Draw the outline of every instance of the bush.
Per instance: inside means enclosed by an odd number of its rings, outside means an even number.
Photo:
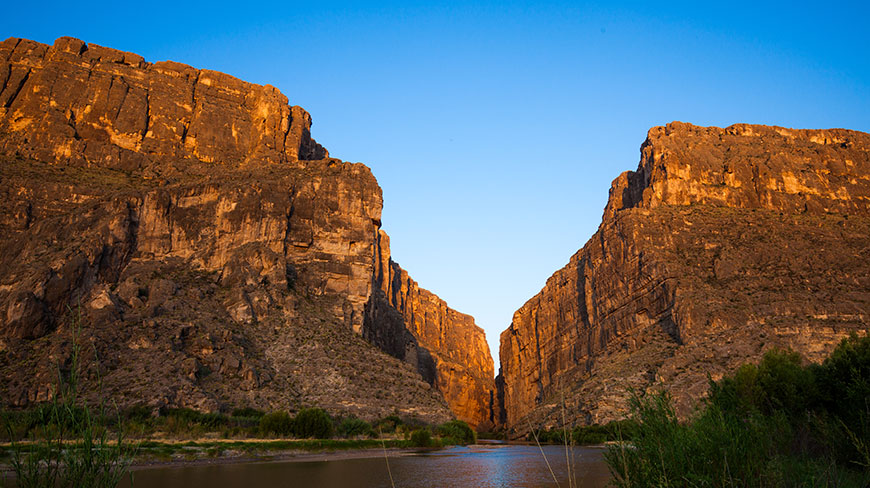
[[[365,435],[370,435],[372,432],[372,428],[369,423],[355,417],[344,418],[338,428],[338,432],[340,436],[348,438],[351,437]]]
[[[820,395],[820,402],[826,409],[839,417],[857,424],[870,407],[870,336],[859,337],[853,333],[849,338],[844,339],[826,360],[816,370]]]
[[[386,433],[394,433],[399,426],[403,425],[403,421],[396,415],[391,415],[379,420],[374,424],[373,429],[375,432]]]
[[[232,417],[247,418],[262,418],[265,414],[265,412],[249,407],[239,408],[233,410],[231,415]]]
[[[287,412],[281,411],[277,411],[263,415],[260,420],[259,425],[259,429],[263,435],[289,436],[293,431],[293,420]]]
[[[610,440],[612,434],[608,426],[596,425],[592,425],[588,426],[578,426],[574,428],[571,434],[571,439],[574,445],[583,445],[600,444]]]
[[[641,397],[633,394],[630,403],[633,428],[630,447],[624,443],[611,447],[605,457],[614,475],[616,486],[760,486],[870,486],[870,338],[853,335],[843,341],[821,365],[801,366],[801,357],[790,351],[768,351],[758,365],[744,364],[733,375],[711,383],[710,397],[694,417],[685,422],[678,421],[669,396],[665,393]]]
[[[322,439],[331,438],[333,431],[333,424],[329,415],[323,410],[319,408],[304,408],[296,416],[293,422],[293,430],[296,436],[303,438],[315,438]]]
[[[198,418],[198,423],[206,428],[210,431],[218,431],[225,427],[229,424],[229,420],[227,416],[219,413],[204,413]]]
[[[410,441],[413,446],[420,447],[428,447],[432,445],[432,441],[431,434],[428,428],[422,428],[424,429],[419,429],[412,432],[410,437]]]
[[[444,438],[452,438],[456,444],[472,444],[476,442],[476,434],[466,422],[459,420],[453,420],[439,425],[436,429],[436,434]]]
[[[144,423],[149,422],[152,417],[152,409],[144,405],[139,405],[125,409],[122,414],[125,419],[129,421]]]
[[[724,378],[719,383],[711,382],[710,402],[724,411],[746,415],[756,412],[770,415],[776,412],[782,412],[792,417],[800,415],[812,406],[818,396],[813,370],[802,367],[800,355],[792,351],[772,350],[765,353],[759,365],[743,364],[733,376]]]
[[[209,431],[215,431],[220,430],[229,424],[229,419],[225,415],[218,413],[204,413],[188,408],[170,408],[164,407],[160,409],[160,415],[169,419],[174,419],[167,425],[171,425],[179,432],[183,432],[188,430],[192,430],[196,426],[200,426]]]
[[[630,401],[632,419],[639,425],[631,447],[621,444],[611,447],[604,456],[616,476],[617,486],[728,486],[731,478],[738,481],[736,486],[748,486],[749,481],[762,479],[762,471],[768,459],[770,437],[764,435],[765,427],[757,417],[745,423],[735,416],[723,415],[716,407],[706,410],[702,416],[687,424],[679,423],[669,395],[665,392],[645,397],[633,395]]]

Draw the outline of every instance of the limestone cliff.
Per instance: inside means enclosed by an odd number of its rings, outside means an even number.
[[[495,391],[493,363],[483,330],[476,326],[472,317],[449,308],[444,300],[422,288],[390,257],[389,236],[380,230],[377,249],[377,262],[374,281],[375,291],[366,316],[364,335],[387,352],[416,366],[423,376],[441,392],[451,409],[460,419],[481,430],[488,430],[493,426],[492,405]],[[382,324],[394,324],[391,328]]]
[[[0,149],[41,161],[82,162],[124,170],[131,170],[170,159],[194,159],[205,162],[236,163],[252,161],[288,162],[326,157],[327,152],[310,138],[310,117],[300,106],[289,107],[287,98],[273,87],[246,83],[223,73],[197,69],[175,62],[148,63],[140,56],[94,45],[72,38],[60,38],[51,46],[23,39],[9,38],[0,45],[0,114],[4,136]]]
[[[498,379],[505,423],[519,433],[529,424],[555,425],[563,402],[579,422],[605,422],[624,415],[627,389],[669,388],[684,413],[706,390],[708,373],[715,379],[774,346],[794,348],[810,360],[821,360],[847,333],[870,329],[870,135],[848,130],[798,130],[740,124],[723,129],[676,123],[652,129],[642,147],[638,171],[622,173],[613,183],[601,226],[587,244],[547,281],[545,288],[515,313],[510,327],[501,334],[501,374]]]
[[[426,335],[404,323],[370,321],[365,312],[381,292],[381,190],[367,166],[329,159],[325,150],[310,137],[311,117],[274,88],[247,83],[226,75],[170,62],[148,63],[138,56],[61,37],[51,46],[13,38],[0,44],[0,195],[5,203],[0,209],[0,394],[5,404],[23,405],[48,399],[59,366],[69,367],[72,316],[81,315],[80,337],[92,366],[88,379],[101,377],[105,388],[123,405],[184,406],[213,410],[242,406],[293,409],[310,404],[370,418],[395,412],[437,422],[451,417],[445,398],[465,417],[468,407],[455,399],[467,376],[422,378],[417,367],[384,354],[362,338],[364,320],[369,331],[397,326],[400,333]],[[434,358],[455,358],[437,342],[425,342]],[[478,368],[470,356],[456,356],[457,368]],[[446,337],[453,322],[443,321]]]

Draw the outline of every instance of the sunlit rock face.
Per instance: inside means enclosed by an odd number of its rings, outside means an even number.
[[[0,73],[0,113],[4,134],[2,149],[42,161],[81,162],[124,170],[131,170],[172,158],[192,158],[205,162],[236,163],[252,161],[287,162],[327,157],[327,152],[310,138],[311,117],[302,108],[289,106],[287,98],[273,87],[255,85],[218,72],[197,69],[172,61],[148,63],[139,55],[94,45],[72,38],[59,38],[52,47],[23,39],[9,38],[0,45],[0,59],[4,60]]]
[[[625,414],[628,390],[669,389],[684,414],[708,390],[708,374],[715,380],[747,361],[755,361],[770,347],[790,347],[814,362],[822,359],[847,333],[868,330],[870,304],[870,135],[848,130],[799,130],[740,124],[723,129],[676,123],[651,129],[642,147],[638,171],[622,173],[613,183],[600,229],[567,265],[549,278],[544,289],[515,313],[510,327],[500,335],[501,376],[497,379],[504,423],[518,433],[535,424],[558,424],[563,404],[573,421],[601,424]]]
[[[0,44],[0,254],[0,396],[5,404],[25,405],[48,399],[59,368],[69,368],[72,316],[81,315],[79,339],[90,368],[85,376],[93,383],[100,375],[104,389],[123,405],[180,406],[214,410],[243,406],[292,409],[315,404],[336,413],[374,417],[396,413],[438,423],[456,415],[471,418],[478,414],[469,397],[481,389],[465,371],[487,370],[477,356],[452,352],[458,342],[435,341],[406,311],[387,301],[398,322],[371,320],[368,305],[386,290],[382,276],[381,190],[368,167],[328,158],[326,151],[310,137],[311,117],[274,88],[247,83],[226,75],[170,62],[148,63],[138,56],[61,37],[53,46],[13,38]],[[437,375],[425,379],[419,367],[384,353],[362,337],[364,322],[368,331],[390,328],[419,338],[435,360]],[[438,324],[444,337],[465,337],[475,349],[477,337],[465,332],[472,318],[453,312]]]
[[[417,367],[421,374],[442,393],[451,409],[457,416],[479,430],[490,430],[494,425],[492,408],[495,391],[493,363],[483,329],[475,325],[473,317],[451,309],[444,300],[422,288],[390,257],[389,238],[385,232],[379,231],[375,277],[375,291],[367,310],[364,335],[387,352]]]

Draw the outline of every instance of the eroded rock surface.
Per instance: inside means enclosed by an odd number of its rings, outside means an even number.
[[[380,231],[377,250],[377,265],[375,273],[375,291],[367,311],[364,335],[394,356],[416,366],[423,376],[441,392],[453,412],[461,419],[480,430],[490,430],[495,425],[492,410],[495,391],[493,363],[483,330],[475,325],[473,317],[451,309],[444,300],[419,286],[390,256],[389,239],[386,233]]]
[[[558,425],[563,403],[574,420],[585,423],[603,423],[623,416],[629,389],[670,389],[684,414],[707,391],[707,373],[715,380],[744,362],[757,360],[770,347],[790,347],[814,362],[822,359],[847,333],[870,329],[870,135],[848,130],[799,130],[740,124],[723,129],[674,123],[652,129],[641,149],[641,161],[637,171],[624,173],[614,181],[601,226],[587,244],[547,281],[545,288],[515,313],[510,327],[501,334],[501,373],[498,379],[504,422],[518,434],[530,425]]]
[[[433,341],[388,302],[383,322],[367,319],[368,306],[381,294],[381,190],[367,166],[333,160],[310,136],[311,117],[274,88],[246,83],[227,75],[170,62],[148,63],[138,56],[61,37],[51,46],[13,38],[0,44],[0,210],[0,398],[8,405],[25,405],[49,399],[58,370],[69,367],[73,318],[81,316],[79,338],[86,356],[88,382],[101,377],[105,390],[122,405],[181,406],[212,410],[244,406],[291,409],[314,405],[339,413],[373,418],[394,413],[438,423],[451,417],[448,402],[460,416],[470,415],[462,391],[476,392],[472,376],[448,372],[486,369],[466,356],[438,348],[458,345]],[[393,328],[402,336],[417,336],[431,354],[438,374],[424,379],[418,366],[387,355],[362,337],[364,321],[369,331]],[[452,321],[439,322],[448,338]]]
[[[197,69],[172,61],[149,63],[138,55],[94,45],[72,38],[60,38],[51,46],[23,39],[11,38],[0,44],[0,130],[3,134],[1,150],[42,161],[79,162],[125,170],[132,170],[171,159],[193,159],[206,162],[237,163],[253,161],[287,162],[327,157],[327,152],[310,138],[311,116],[298,106],[289,107],[287,98],[272,86],[255,85],[215,71]]]

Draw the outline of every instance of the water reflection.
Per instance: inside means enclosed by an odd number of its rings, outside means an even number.
[[[139,488],[191,488],[201,486],[220,488],[240,487],[249,488],[259,487],[390,488],[390,482],[384,458],[367,458],[309,462],[274,462],[159,468],[138,470],[134,472],[134,487]],[[389,462],[395,484],[399,488],[464,488],[468,487],[495,488],[509,487],[532,488],[556,486],[537,446],[486,445],[453,448],[440,451],[390,458]],[[576,463],[576,475],[580,486],[594,488],[606,486],[609,479],[608,470],[602,459],[602,450],[593,448],[574,448],[572,454]],[[567,472],[564,447],[545,445],[544,450],[561,485],[567,487]]]

